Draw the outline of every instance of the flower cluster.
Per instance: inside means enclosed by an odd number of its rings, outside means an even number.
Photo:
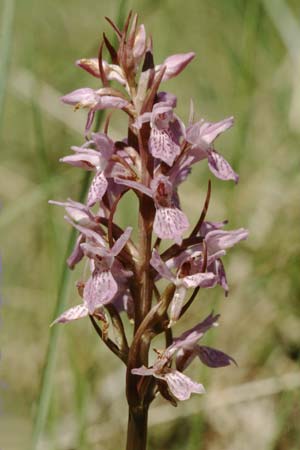
[[[84,258],[89,262],[90,278],[78,283],[78,291],[83,301],[59,316],[54,323],[64,323],[88,316],[102,339],[127,365],[127,397],[130,406],[150,402],[158,391],[172,403],[189,398],[192,392],[203,393],[205,388],[182,373],[196,356],[208,367],[223,367],[235,361],[222,352],[197,343],[209,329],[217,324],[218,315],[211,315],[177,338],[172,338],[173,327],[193,302],[198,291],[220,285],[228,294],[228,285],[222,259],[228,248],[247,238],[248,232],[243,228],[227,231],[223,229],[227,222],[210,222],[205,220],[211,191],[210,182],[203,208],[199,208],[200,218],[190,232],[189,218],[181,208],[178,189],[187,178],[194,164],[207,160],[209,169],[216,178],[238,182],[238,176],[214,146],[215,139],[234,124],[232,117],[213,123],[202,119],[195,122],[193,108],[186,126],[175,112],[177,100],[174,94],[159,89],[162,83],[180,74],[196,55],[192,52],[170,56],[161,64],[155,66],[153,59],[152,40],[147,36],[143,25],[138,25],[136,16],[129,15],[123,31],[112,23],[118,42],[116,49],[104,34],[97,58],[79,60],[76,64],[102,83],[102,87],[95,89],[87,87],[75,90],[61,98],[64,103],[88,110],[84,144],[71,148],[72,154],[61,158],[62,162],[94,173],[84,205],[70,199],[65,202],[50,202],[65,208],[67,222],[79,232],[75,247],[67,262],[71,269]],[[122,198],[131,189],[139,200],[139,218],[138,241],[133,242],[131,226],[124,230],[115,222],[114,214]],[[109,123],[116,108],[128,116],[128,133],[122,140],[114,141],[108,134]],[[163,331],[166,336],[166,349],[158,352],[157,362],[148,368],[148,354],[152,338]],[[96,111],[112,109],[102,131],[90,132]],[[124,323],[127,315],[134,326],[133,341],[128,344]],[[104,47],[108,52],[111,62],[103,59]],[[110,327],[114,328],[115,341],[109,337]],[[165,251],[160,251],[163,239]],[[151,375],[151,382],[145,381]]]

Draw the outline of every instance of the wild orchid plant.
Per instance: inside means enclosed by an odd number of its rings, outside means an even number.
[[[146,36],[144,25],[137,25],[137,15],[129,15],[122,31],[108,18],[116,34],[119,47],[115,49],[104,33],[97,58],[78,60],[77,65],[102,81],[101,89],[81,88],[62,97],[63,102],[88,111],[85,133],[85,144],[72,147],[73,154],[62,158],[63,162],[95,173],[84,204],[69,199],[65,202],[50,202],[64,207],[67,214],[65,218],[79,233],[76,245],[67,262],[71,269],[84,258],[88,261],[91,274],[87,281],[80,281],[77,285],[82,302],[60,315],[53,323],[66,323],[88,316],[94,328],[106,346],[123,361],[127,368],[126,391],[129,408],[127,450],[141,450],[146,448],[147,416],[149,406],[158,393],[172,404],[188,399],[192,393],[204,393],[204,387],[183,373],[196,356],[206,366],[214,368],[226,366],[235,361],[223,352],[197,343],[208,330],[217,325],[219,315],[211,314],[175,339],[172,328],[191,306],[200,288],[205,289],[220,285],[228,293],[226,276],[221,257],[226,254],[226,250],[247,237],[248,233],[244,228],[228,231],[223,230],[226,222],[205,222],[212,186],[209,182],[206,198],[198,221],[191,231],[189,221],[180,206],[178,188],[187,178],[194,163],[207,160],[210,171],[220,179],[238,181],[238,177],[229,164],[214,148],[213,144],[218,135],[233,126],[233,117],[214,123],[203,120],[195,121],[192,107],[187,127],[174,112],[177,100],[174,94],[159,90],[160,84],[178,75],[194,59],[195,53],[178,54],[167,57],[162,64],[155,66],[153,60],[152,39]],[[96,110],[120,109],[128,116],[128,131],[123,140],[114,142],[108,135],[110,112],[102,132],[90,132]],[[131,189],[138,198],[138,238],[136,244],[132,239],[132,227],[122,228],[113,220],[121,198]],[[149,352],[152,340],[161,333],[165,334],[166,349],[156,351],[158,359],[149,367]],[[128,318],[132,324],[133,334],[130,344],[128,337],[130,326],[123,326]],[[106,62],[102,56],[104,45],[110,55],[111,63]],[[165,251],[159,251],[164,240]]]

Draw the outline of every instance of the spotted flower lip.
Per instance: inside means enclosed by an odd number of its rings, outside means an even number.
[[[105,242],[99,234],[88,228],[75,224],[68,219],[73,226],[80,231],[85,240],[80,246],[84,254],[93,262],[92,267],[92,274],[86,283],[83,292],[83,296],[84,306],[87,308],[88,314],[93,314],[99,308],[112,301],[118,290],[118,285],[112,273],[111,269],[114,262],[114,258],[120,253],[130,237],[133,228],[128,227],[115,243],[111,249],[105,248]],[[79,313],[79,308],[74,313]],[[83,310],[80,310],[80,314],[83,314]]]
[[[180,139],[185,136],[185,128],[183,122],[174,114],[171,102],[174,100],[167,96],[167,102],[161,102],[155,104],[151,113],[145,113],[138,117],[134,125],[137,129],[141,128],[142,124],[146,122],[150,122],[151,129],[149,143],[149,149],[152,155],[170,166],[172,166],[176,158],[180,153]]]
[[[115,178],[115,182],[132,188],[152,198],[153,198],[156,210],[153,226],[154,231],[160,239],[171,239],[180,245],[182,241],[182,236],[189,226],[189,222],[186,216],[177,205],[177,201],[175,187],[172,183],[169,178],[161,174],[157,174],[153,179],[149,188],[138,182],[119,178]]]
[[[83,293],[83,299],[91,314],[98,308],[110,302],[116,294],[118,290],[118,285],[113,276],[111,270],[115,257],[120,253],[127,242],[132,231],[132,227],[128,227],[115,243],[111,249],[104,248],[98,245],[94,245],[93,242],[81,244],[81,247],[86,255],[94,262],[94,268],[91,276],[85,286]],[[90,230],[87,230],[88,235],[91,235]]]

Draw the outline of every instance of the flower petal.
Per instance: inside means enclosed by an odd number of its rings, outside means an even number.
[[[132,369],[131,372],[131,373],[135,375],[146,376],[150,376],[154,374],[154,369],[150,368],[146,368],[145,366],[140,366],[142,367]]]
[[[176,356],[176,369],[182,372],[189,366],[197,355],[197,353],[194,348],[194,347],[190,348],[180,348],[177,353]]]
[[[134,42],[133,51],[133,56],[135,60],[135,61],[137,65],[145,53],[146,47],[146,36],[145,25],[141,24],[138,29],[136,33]]]
[[[176,76],[184,70],[184,69],[191,61],[195,56],[195,52],[191,52],[187,53],[179,54],[172,55],[166,58],[162,65],[167,67],[163,77],[162,81],[165,81],[170,79]],[[161,66],[156,66],[154,71],[158,72]]]
[[[220,229],[224,227],[228,222],[228,220],[223,220],[225,221],[218,222],[204,221],[201,226],[199,235],[205,237],[208,233],[208,232]]]
[[[182,240],[182,236],[189,226],[188,220],[186,216],[182,211],[177,208],[167,207],[166,208],[160,207],[156,211],[153,228],[158,237],[162,239],[174,239],[176,243],[180,244]]]
[[[73,201],[72,199],[68,199],[66,202],[62,202],[50,200],[49,201],[48,203],[64,207],[70,218],[80,225],[87,225],[94,221],[94,219],[93,215],[89,209],[86,205],[79,202]]]
[[[72,166],[82,168],[86,170],[95,170],[95,168],[99,163],[99,153],[97,156],[97,153],[91,154],[85,153],[87,152],[81,153],[77,152],[77,153],[73,155],[69,155],[59,159],[60,162],[66,163],[72,165]]]
[[[51,326],[57,323],[65,323],[85,317],[89,314],[87,307],[83,304],[81,304],[73,307],[69,309],[63,313],[56,319],[54,321],[51,325]]]
[[[150,258],[150,263],[160,275],[161,277],[169,280],[175,282],[175,278],[174,276],[165,263],[161,258],[157,250],[153,248],[151,259]]]
[[[76,106],[77,107],[93,107],[99,102],[100,96],[93,89],[89,88],[80,88],[69,93],[62,97],[61,99],[64,103]]]
[[[82,226],[73,222],[69,217],[65,216],[64,215],[65,220],[69,223],[87,238],[88,238],[93,242],[97,243],[101,247],[105,247],[106,244],[105,241],[96,231],[92,230],[85,226]]]
[[[67,264],[71,270],[72,269],[73,269],[77,263],[78,264],[81,261],[84,255],[81,245],[83,242],[83,236],[84,235],[80,234],[77,239],[73,250],[71,254],[68,258],[67,260]]]
[[[215,271],[217,278],[217,283],[223,288],[225,292],[225,296],[227,296],[229,291],[229,286],[228,286],[226,274],[224,266],[220,258],[215,261]]]
[[[229,365],[233,362],[235,364],[236,364],[235,360],[233,358],[221,351],[210,347],[204,346],[197,346],[197,353],[202,363],[212,368],[224,367]]]
[[[123,98],[117,96],[109,95],[101,95],[100,97],[100,101],[97,105],[96,109],[98,110],[109,109],[121,109],[125,107],[129,104],[128,101]]]
[[[163,379],[164,378],[167,383],[169,388],[171,392],[177,399],[181,401],[189,399],[192,393],[196,393],[201,394],[205,393],[205,390],[202,384],[200,384],[192,380],[187,376],[180,372],[176,370],[172,370],[164,375]]]
[[[184,301],[187,289],[182,285],[178,286],[177,285],[172,301],[171,300],[170,316],[170,321],[168,326],[169,328],[175,323],[176,323],[180,315]]]
[[[117,239],[110,251],[110,253],[112,256],[116,256],[121,252],[123,248],[126,244],[129,239],[133,229],[132,227],[127,227],[123,234]]]
[[[151,131],[149,142],[149,148],[151,153],[154,157],[159,159],[163,161],[170,166],[172,166],[174,161],[180,152],[180,146],[173,140],[173,136],[168,130],[164,129],[160,129],[153,127]]]
[[[121,184],[129,187],[140,192],[145,194],[150,197],[154,196],[153,195],[151,189],[150,189],[142,184],[141,183],[130,180],[119,178],[115,177],[114,180],[117,184]]]
[[[239,229],[233,230],[224,231],[226,230],[216,230],[208,232],[205,238],[209,254],[212,255],[217,252],[221,250],[225,250],[233,246],[237,243],[248,238],[248,230],[242,228]]]
[[[206,121],[202,119],[198,122],[190,126],[187,130],[187,141],[195,145],[201,145],[202,144],[204,148],[209,147],[220,134],[228,129],[233,126],[234,118],[230,117],[216,123]]]
[[[175,108],[177,104],[177,97],[173,94],[168,92],[162,91],[157,94],[157,99],[158,103],[162,103],[161,102],[165,103],[173,108]]]
[[[188,348],[192,348],[197,341],[202,338],[205,333],[212,327],[217,325],[217,321],[220,316],[218,315],[214,315],[212,313],[208,316],[201,322],[189,330],[180,335],[178,338],[174,339],[172,346],[171,344],[172,349]]]
[[[237,183],[238,183],[239,178],[238,174],[234,172],[234,171],[230,165],[225,159],[224,157],[214,150],[209,150],[208,153],[208,164],[211,171],[217,178],[224,180],[234,180],[236,184]]]
[[[184,284],[186,288],[203,287],[213,287],[216,283],[216,279],[215,274],[211,272],[206,272],[208,273],[198,273],[191,275],[186,276],[182,279],[182,283]]]
[[[110,271],[101,271],[95,270],[92,275],[87,282],[84,289],[83,296],[85,304],[88,309],[90,314],[92,315],[97,308],[110,302],[118,291],[118,286],[112,275]]]
[[[91,207],[101,200],[107,189],[108,183],[104,174],[103,171],[101,171],[97,173],[92,181],[91,185],[88,192],[87,204],[90,208]]]
[[[104,159],[109,160],[111,157],[113,153],[114,149],[114,143],[106,134],[102,133],[91,133],[92,142],[95,144],[97,151],[99,151]]]

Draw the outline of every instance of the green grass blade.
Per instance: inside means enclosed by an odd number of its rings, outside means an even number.
[[[15,0],[5,0],[3,6],[3,10],[2,14],[0,37],[1,35],[0,65],[0,133],[1,131],[3,118],[5,94],[6,88],[9,69],[9,65],[11,52],[13,31],[13,24],[15,5]]]

